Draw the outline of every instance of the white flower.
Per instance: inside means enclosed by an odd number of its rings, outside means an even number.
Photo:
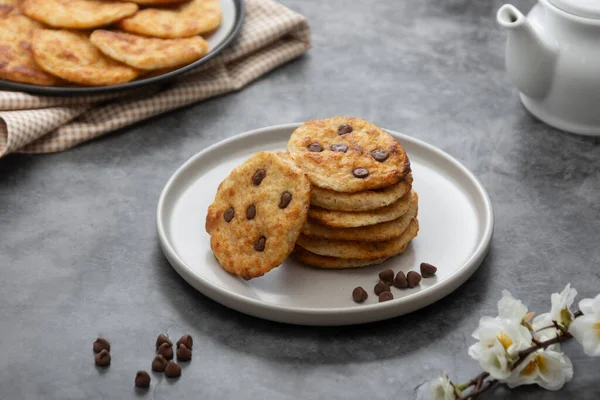
[[[534,319],[532,325],[534,330],[537,331],[541,329],[552,325],[554,320],[555,321],[567,330],[573,318],[573,314],[570,310],[571,305],[572,305],[577,294],[576,290],[571,288],[569,283],[561,293],[553,293],[551,296],[551,309],[550,313],[545,313],[538,316]],[[536,333],[536,337],[541,340],[547,340],[556,337],[558,332],[555,328],[540,330],[542,331]]]
[[[579,303],[579,307],[584,315],[577,318],[572,322],[569,331],[573,335],[577,341],[583,345],[584,351],[588,356],[600,356],[600,294],[593,299],[584,299]]]
[[[527,307],[519,300],[515,299],[512,295],[507,289],[502,291],[503,296],[498,303],[498,309],[499,317],[507,319],[514,320],[520,323],[525,319],[528,311]]]
[[[431,391],[433,400],[452,400],[456,399],[455,389],[453,385],[447,376],[443,376],[436,379],[431,382]]]
[[[551,350],[538,350],[527,357],[525,361],[516,368],[506,382],[510,388],[522,385],[537,384],[545,389],[554,391],[559,390],[563,387],[565,383],[571,380],[573,376],[573,367],[569,358],[562,353]]]
[[[494,318],[488,317],[481,317],[478,329],[474,332],[472,336],[480,341],[469,347],[469,355],[480,363],[481,367],[491,375],[494,379],[504,380],[510,376],[512,366],[517,359],[519,351],[526,349],[532,345],[532,339],[530,331],[518,321],[498,317]]]

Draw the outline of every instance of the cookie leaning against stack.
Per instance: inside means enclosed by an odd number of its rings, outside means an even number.
[[[380,263],[386,259],[403,252],[418,232],[418,194],[412,190],[412,177],[409,160],[404,149],[390,134],[363,119],[335,117],[324,120],[316,120],[307,122],[294,131],[288,143],[288,151],[296,163],[306,172],[313,186],[309,217],[297,242],[295,254],[300,261],[320,268],[342,268],[357,267]]]

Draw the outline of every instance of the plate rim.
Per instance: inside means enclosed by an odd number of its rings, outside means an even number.
[[[335,326],[368,323],[404,315],[431,304],[443,298],[461,286],[480,266],[489,250],[495,225],[493,206],[489,195],[477,177],[461,163],[445,151],[419,139],[392,130],[384,129],[396,138],[410,142],[436,154],[457,167],[473,184],[484,204],[485,227],[476,247],[468,258],[453,275],[444,281],[408,296],[387,302],[347,307],[316,308],[283,306],[248,297],[225,289],[209,281],[188,267],[179,257],[167,239],[166,229],[162,215],[166,215],[165,201],[177,179],[189,166],[205,155],[238,140],[278,130],[286,129],[293,130],[302,124],[295,122],[254,129],[219,141],[190,157],[172,174],[161,192],[157,206],[156,217],[157,232],[161,248],[166,258],[178,274],[189,284],[204,295],[225,306],[246,314],[269,320],[300,325],[320,325]],[[301,314],[305,317],[321,317],[336,314],[338,320],[357,314],[374,313],[375,317],[367,318],[360,322],[323,323],[311,322],[290,322],[290,318],[281,317],[275,313],[288,313]],[[399,313],[389,313],[401,305],[407,310]],[[243,303],[241,308],[236,302]],[[249,310],[249,305],[255,308]],[[270,312],[274,315],[264,315]]]
[[[236,38],[240,31],[245,17],[245,4],[244,0],[231,0],[234,4],[236,14],[234,20],[234,25],[228,36],[215,48],[208,54],[198,60],[177,69],[158,76],[115,85],[103,86],[77,87],[59,87],[45,86],[15,82],[0,79],[0,90],[26,92],[24,93],[56,96],[87,95],[125,91],[155,84],[163,83],[210,61],[225,49]]]

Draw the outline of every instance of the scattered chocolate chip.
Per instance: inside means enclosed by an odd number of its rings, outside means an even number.
[[[387,270],[381,271],[378,275],[381,281],[390,286],[393,284],[394,278],[394,272],[390,269],[385,269]]]
[[[160,346],[164,343],[168,343],[170,347],[171,345],[172,347],[172,343],[170,340],[166,335],[162,334],[159,334],[156,341],[156,349],[158,350]]]
[[[380,282],[376,284],[374,288],[374,293],[379,296],[382,293],[387,291],[388,293],[390,290],[390,286],[383,282]]]
[[[411,271],[406,274],[408,286],[409,288],[413,288],[419,284],[421,280],[421,276],[418,272],[412,271]]]
[[[181,374],[181,367],[173,361],[169,361],[165,369],[165,375],[170,378],[175,378],[180,376]]]
[[[372,157],[377,161],[382,162],[386,160],[389,156],[389,153],[383,150],[377,149],[378,150],[373,150],[371,153]]]
[[[134,382],[136,387],[141,388],[148,388],[150,384],[151,379],[149,375],[146,371],[138,371],[136,375],[135,380]]]
[[[181,344],[185,344],[188,349],[192,349],[193,345],[193,340],[190,334],[184,334],[177,342],[178,349]]]
[[[110,353],[105,349],[102,349],[95,357],[95,365],[104,367],[110,365],[111,359]]]
[[[347,134],[352,132],[353,130],[353,129],[350,125],[346,124],[342,124],[344,125],[340,125],[338,129],[338,134],[341,135]]]
[[[260,169],[256,171],[252,178],[252,181],[255,186],[259,186],[266,175],[266,170],[264,169]]]
[[[158,354],[162,355],[164,358],[169,360],[173,358],[173,352],[172,343],[162,343],[158,349]]]
[[[331,152],[332,151],[337,152],[341,152],[346,153],[348,149],[348,146],[343,144],[335,144],[330,147]]]
[[[399,271],[394,280],[393,285],[394,287],[402,289],[403,288],[407,288],[408,284],[407,279],[404,273],[405,272]]]
[[[292,199],[292,195],[290,192],[286,191],[281,196],[279,207],[280,209],[284,209],[288,206]]]
[[[177,359],[180,361],[189,361],[192,357],[192,352],[186,345],[182,343],[182,344],[178,346],[177,353]]]
[[[382,292],[379,296],[379,302],[383,302],[388,301],[393,299],[393,296],[391,292]]]
[[[256,209],[254,205],[249,205],[246,211],[246,216],[247,220],[251,220],[255,217],[256,213]]]
[[[437,271],[436,267],[428,263],[422,263],[421,262],[420,267],[421,274],[423,278],[427,278],[431,277],[435,275]]]
[[[163,355],[159,354],[153,359],[151,366],[152,366],[152,370],[156,372],[164,372],[165,369],[168,362]]]
[[[352,293],[353,300],[358,303],[360,303],[364,301],[368,298],[368,294],[363,288],[359,286],[354,289]]]
[[[357,178],[363,179],[369,176],[369,171],[365,168],[360,167],[353,170],[353,175]]]
[[[311,152],[322,152],[323,150],[322,146],[318,143],[313,143],[308,146],[308,150]]]
[[[102,350],[106,350],[110,352],[110,344],[106,339],[102,338],[97,338],[95,342],[93,344],[93,350],[96,354],[97,353],[101,352]]]
[[[254,244],[254,248],[255,250],[260,252],[264,251],[266,243],[266,237],[264,236],[259,237]]]
[[[234,216],[234,209],[231,207],[224,212],[223,216],[225,221],[229,223],[233,218]]]

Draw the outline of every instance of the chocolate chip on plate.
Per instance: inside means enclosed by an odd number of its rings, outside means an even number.
[[[394,278],[394,273],[391,269],[387,269],[385,270],[380,272],[378,276],[379,276],[380,280],[386,284],[391,286],[393,284]]]
[[[382,162],[386,160],[389,156],[389,153],[383,150],[377,149],[378,150],[373,150],[371,153],[372,157],[377,161]]]
[[[374,293],[379,296],[382,293],[387,291],[388,293],[390,290],[390,286],[383,282],[380,282],[376,284],[374,288]]]
[[[158,372],[164,372],[165,369],[168,362],[163,355],[159,354],[153,359],[151,366],[153,371]]]
[[[173,361],[169,361],[165,369],[165,375],[170,378],[175,378],[180,376],[181,374],[181,367]]]
[[[368,294],[363,288],[359,286],[354,289],[352,293],[353,300],[358,303],[360,303],[364,301],[368,298]]]
[[[192,351],[183,343],[178,346],[177,353],[176,352],[178,361],[189,361],[192,357]]]
[[[266,175],[266,170],[264,169],[258,169],[254,174],[252,178],[252,181],[255,186],[259,186]]]
[[[409,288],[413,288],[419,284],[421,280],[421,276],[418,272],[412,271],[411,271],[406,274],[408,286]]]
[[[360,167],[355,169],[354,169],[352,173],[356,178],[363,179],[369,176],[369,171],[365,168]]]
[[[279,207],[280,209],[284,209],[288,206],[292,199],[292,195],[290,192],[286,191],[281,196]]]
[[[110,365],[111,359],[110,353],[105,349],[102,349],[95,357],[95,365],[104,367]]]
[[[169,360],[173,358],[173,352],[172,343],[162,343],[158,349],[158,354],[162,355],[164,358]]]
[[[172,343],[170,340],[166,335],[162,334],[159,334],[156,340],[156,349],[158,350],[160,346],[164,343],[168,343],[170,347],[171,345],[172,347]]]
[[[330,147],[331,152],[332,151],[337,152],[341,152],[346,153],[348,149],[348,146],[343,144],[335,144]]]
[[[110,344],[106,339],[102,338],[97,338],[95,342],[93,344],[93,350],[96,354],[97,353],[101,352],[102,350],[106,350],[110,352]]]
[[[391,292],[384,292],[379,295],[379,302],[383,302],[388,301],[393,299],[393,296]]]
[[[185,344],[188,349],[192,349],[193,345],[193,340],[190,334],[184,334],[177,342],[177,346],[178,348],[181,344]]]
[[[233,219],[234,215],[234,208],[230,207],[224,212],[223,216],[225,221],[228,223]]]
[[[246,211],[246,216],[247,220],[251,220],[255,217],[256,213],[256,207],[253,205],[249,205]]]
[[[322,146],[318,143],[313,143],[308,146],[308,150],[311,152],[322,152],[323,150]]]
[[[266,243],[266,237],[264,236],[262,236],[256,240],[254,244],[254,248],[255,250],[260,252],[264,251]]]
[[[136,375],[135,380],[134,382],[136,387],[141,388],[148,388],[150,384],[151,379],[149,375],[146,371],[138,371]]]
[[[394,287],[402,289],[403,288],[407,288],[408,286],[408,282],[406,277],[403,271],[399,271],[394,280],[393,285]]]
[[[338,135],[342,135],[350,133],[354,130],[353,129],[350,125],[346,124],[343,124],[338,127]]]
[[[437,271],[437,267],[434,266],[428,263],[422,263],[421,262],[420,267],[421,274],[423,278],[429,278],[435,275]]]

